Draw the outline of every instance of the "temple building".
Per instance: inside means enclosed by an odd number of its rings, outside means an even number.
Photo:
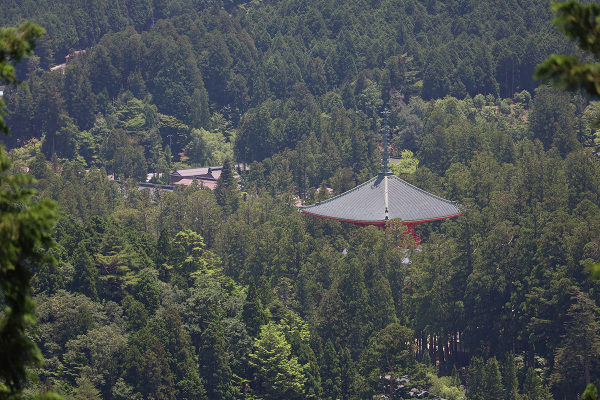
[[[420,244],[420,236],[414,232],[414,227],[421,223],[455,217],[462,214],[456,203],[436,196],[409,183],[394,175],[388,168],[388,141],[389,127],[385,124],[383,136],[384,147],[383,154],[383,170],[378,175],[346,192],[313,205],[303,206],[298,209],[301,213],[321,218],[336,220],[347,222],[360,226],[374,225],[384,230],[388,223],[397,221],[406,227],[406,233],[413,234],[415,244]]]
[[[223,166],[205,166],[207,167],[202,167],[177,170],[170,174],[170,180],[173,185],[179,185],[188,186],[195,182],[201,186],[214,190],[217,186],[217,182],[221,174]],[[243,164],[237,164],[233,165],[234,171],[244,171],[249,168]]]

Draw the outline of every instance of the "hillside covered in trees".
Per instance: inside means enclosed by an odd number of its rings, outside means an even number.
[[[58,262],[33,264],[32,288],[38,321],[32,336],[46,360],[32,372],[41,378],[25,389],[26,397],[50,389],[70,399],[397,399],[420,398],[517,400],[578,399],[588,383],[600,382],[599,282],[590,279],[586,267],[600,260],[600,135],[597,127],[600,105],[581,94],[565,94],[533,80],[534,67],[553,52],[573,53],[576,48],[553,29],[549,3],[533,1],[294,1],[219,2],[187,0],[126,0],[114,3],[44,0],[44,8],[33,2],[11,1],[0,9],[0,19],[12,25],[28,18],[47,29],[33,56],[18,66],[23,85],[4,90],[11,136],[1,139],[10,150],[13,172],[35,176],[36,197],[55,199],[60,216],[49,252]],[[423,245],[401,248],[402,232],[350,226],[300,215],[295,202],[311,203],[344,192],[374,176],[381,168],[380,144],[383,107],[390,109],[392,152],[400,161],[391,168],[401,178],[437,195],[459,202],[466,212],[459,218],[419,226]],[[137,185],[153,172],[158,183],[169,183],[169,173],[180,167],[225,165],[215,191],[195,185],[170,191],[142,189]],[[247,164],[248,171],[233,171],[232,162]]]

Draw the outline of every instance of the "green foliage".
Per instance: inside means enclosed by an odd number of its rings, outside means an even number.
[[[49,386],[70,395],[122,399],[163,398],[289,398],[364,399],[379,394],[381,373],[408,374],[414,387],[456,398],[463,396],[458,372],[471,363],[467,377],[468,398],[550,399],[549,383],[556,398],[582,392],[585,376],[586,353],[595,354],[595,341],[581,340],[581,333],[596,330],[597,287],[583,268],[598,262],[600,171],[595,149],[595,107],[579,96],[560,96],[545,87],[537,89],[531,77],[535,65],[552,51],[570,50],[546,22],[551,16],[544,2],[329,2],[224,2],[192,0],[122,1],[114,7],[101,0],[85,7],[45,0],[34,8],[50,33],[38,56],[22,69],[27,84],[4,92],[13,136],[6,139],[15,172],[26,171],[38,178],[39,196],[57,199],[61,212],[53,255],[59,263],[34,269],[33,291],[39,298],[39,345],[47,363],[40,369],[41,382],[26,390],[39,393]],[[402,154],[401,177],[426,190],[464,205],[468,216],[420,225],[421,247],[398,248],[400,230],[359,229],[345,224],[300,216],[293,205],[298,199],[307,203],[352,189],[380,170],[380,109],[383,103],[390,109],[392,154]],[[145,180],[147,172],[158,172],[157,182],[166,182],[173,166],[184,168],[190,164],[225,164],[217,192],[194,185],[167,190],[140,190],[128,179]],[[64,75],[44,71],[76,47],[87,51],[69,62]],[[5,22],[31,11],[31,6],[8,3],[0,12]],[[501,380],[496,361],[510,351],[518,361],[505,360]],[[598,380],[600,368],[591,356],[589,379]],[[251,163],[247,171],[234,172],[234,162]],[[415,362],[414,352],[427,366]],[[525,383],[519,392],[517,376]]]
[[[394,322],[370,338],[369,343],[362,356],[364,360],[362,363],[366,369],[380,375],[386,372],[394,372],[399,373],[407,371],[415,361],[413,356],[414,350],[412,341],[413,333],[410,329]]]
[[[468,370],[467,375],[468,399],[471,400],[482,400],[487,398],[486,387],[486,383],[484,380],[484,373],[485,365],[483,361],[480,357],[472,357]]]
[[[530,130],[532,131],[534,139],[539,139],[546,149],[555,146],[559,151],[563,155],[575,149],[579,144],[577,140],[573,117],[574,107],[569,101],[569,96],[558,91],[543,86],[537,89],[530,114]]]
[[[582,400],[593,400],[597,399],[598,396],[596,387],[592,384],[588,384],[584,392],[581,397]]]
[[[465,400],[465,395],[464,388],[459,384],[458,386],[451,382],[452,378],[444,376],[440,377],[434,374],[428,373],[427,377],[431,384],[429,392],[436,395],[449,400]]]
[[[303,398],[303,386],[306,379],[302,366],[298,362],[297,358],[291,355],[291,346],[286,340],[280,327],[276,324],[270,322],[261,328],[260,336],[255,340],[253,351],[250,355],[250,364],[255,370],[256,387],[253,389],[265,399],[278,399],[283,398],[296,399]]]
[[[14,64],[22,59],[30,56],[33,52],[36,40],[42,36],[44,29],[30,22],[26,22],[17,28],[0,28],[0,83],[16,84],[18,82],[17,75]],[[8,134],[9,130],[4,120],[5,110],[5,100],[0,98],[0,133]]]
[[[522,393],[523,391],[523,399],[528,400],[541,400],[550,396],[551,396],[547,388],[543,384],[540,378],[536,372],[531,366],[527,370],[523,384]]]
[[[511,353],[507,353],[503,364],[502,373],[502,380],[504,388],[504,398],[507,400],[516,400],[520,399],[519,390],[519,384],[517,376],[517,368],[515,362],[515,356]]]
[[[19,398],[27,377],[26,366],[39,364],[41,355],[36,345],[28,336],[28,331],[35,321],[34,304],[30,296],[30,287],[31,267],[55,262],[51,255],[45,255],[43,249],[53,245],[52,232],[56,217],[54,202],[46,201],[32,201],[34,191],[28,187],[32,184],[32,178],[22,175],[10,175],[8,171],[11,165],[4,148],[0,144],[0,243],[0,290],[2,294],[1,303],[5,307],[0,317],[0,357],[3,361],[0,367],[0,397]],[[31,54],[35,45],[35,40],[43,34],[43,29],[31,23],[25,23],[19,28],[0,28],[0,82],[14,84],[17,80],[14,63]],[[0,98],[0,132],[7,134],[8,128],[3,118],[4,112],[4,101]]]
[[[498,363],[494,356],[486,361],[483,373],[484,391],[484,396],[486,399],[503,400],[504,396],[504,392],[502,384],[500,371]]]
[[[260,332],[263,325],[267,323],[267,314],[258,294],[256,286],[253,281],[251,281],[244,304],[242,314],[242,319],[246,326],[247,331],[252,337],[256,337]]]
[[[324,399],[335,399],[339,397],[341,393],[341,373],[339,356],[330,338],[324,347],[323,356],[321,364],[321,373],[323,392]]]
[[[551,8],[558,14],[553,21],[568,38],[576,42],[579,48],[585,52],[589,53],[597,58],[600,54],[600,36],[598,32],[600,8],[597,4],[582,4],[576,1],[555,2]],[[536,68],[536,77],[550,80],[559,86],[571,90],[581,88],[594,97],[600,96],[600,86],[598,77],[600,76],[600,64],[583,62],[572,56],[553,54]]]
[[[208,131],[202,128],[192,130],[190,134],[191,140],[184,150],[189,163],[195,165],[222,165],[226,159],[231,159],[233,155],[233,151],[231,143],[227,142],[223,134],[217,131]]]
[[[238,187],[237,180],[235,177],[233,167],[230,159],[225,159],[223,165],[221,173],[217,181],[217,186],[215,189],[215,195],[217,202],[223,209],[226,215],[233,213],[238,209],[240,202],[240,191]]]
[[[410,150],[402,150],[401,157],[398,163],[391,162],[390,166],[390,170],[396,175],[401,177],[406,174],[411,174],[415,172],[418,166],[419,161]]]
[[[595,328],[598,311],[597,306],[583,293],[578,291],[573,294],[573,303],[568,309],[562,345],[555,350],[555,370],[551,379],[554,385],[561,387],[563,392],[571,392],[577,388],[591,383],[591,373],[592,365],[600,353],[600,336]]]

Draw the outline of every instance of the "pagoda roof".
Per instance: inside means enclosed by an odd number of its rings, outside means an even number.
[[[404,223],[418,223],[449,218],[462,215],[455,202],[438,197],[403,180],[389,172],[384,172],[348,191],[339,195],[313,205],[300,207],[301,213],[324,218],[362,224],[384,224],[386,220],[399,219]]]

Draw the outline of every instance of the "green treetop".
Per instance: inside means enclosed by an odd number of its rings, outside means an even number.
[[[264,399],[298,399],[303,398],[303,386],[306,380],[303,370],[296,357],[291,356],[291,345],[287,342],[283,333],[278,325],[270,322],[261,328],[260,336],[255,340],[254,351],[250,355],[250,363],[255,371],[256,390],[261,394]]]

